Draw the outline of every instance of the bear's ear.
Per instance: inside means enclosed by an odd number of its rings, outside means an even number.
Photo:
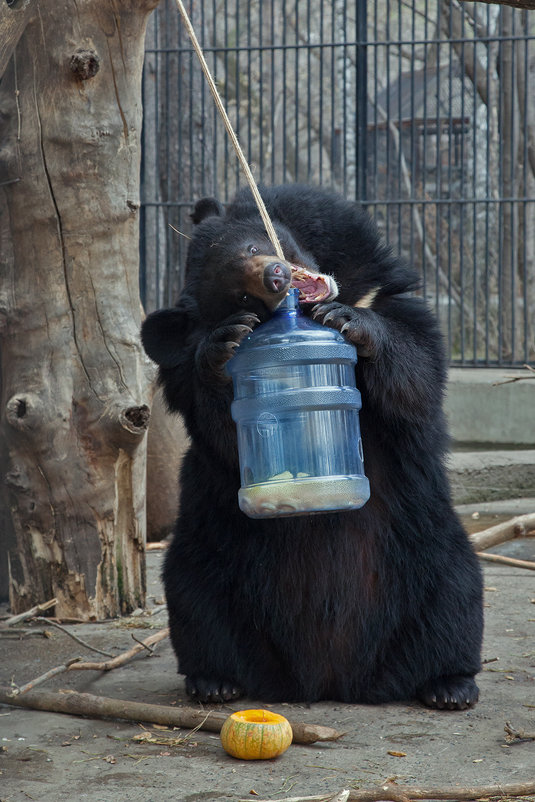
[[[198,317],[195,302],[188,297],[180,300],[175,308],[158,310],[148,315],[141,327],[141,338],[143,346],[148,356],[162,368],[172,368],[180,363],[185,339]]]
[[[190,216],[195,226],[208,217],[215,216],[222,216],[224,211],[221,203],[217,199],[210,197],[206,197],[201,199],[196,203],[193,211]]]

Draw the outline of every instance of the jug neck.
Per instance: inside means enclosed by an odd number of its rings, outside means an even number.
[[[277,317],[283,316],[286,317],[294,317],[302,314],[299,308],[299,289],[291,287],[286,296],[274,311],[272,316]]]

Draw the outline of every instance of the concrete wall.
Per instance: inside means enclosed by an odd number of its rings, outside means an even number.
[[[445,407],[453,443],[448,466],[453,497],[456,504],[478,503],[525,497],[535,497],[535,377],[506,384],[496,384],[511,376],[531,376],[528,370],[486,369],[452,369],[450,373]]]
[[[493,385],[510,376],[534,376],[528,370],[488,369],[463,369],[457,368],[450,371],[445,407],[452,438],[456,443],[490,444],[494,447],[509,445],[514,446],[535,447],[535,377],[506,384]]]

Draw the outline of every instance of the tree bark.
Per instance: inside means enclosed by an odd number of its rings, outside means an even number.
[[[0,3],[0,78],[2,77],[13,52],[26,26],[37,10],[37,4],[36,0],[20,0],[11,7],[4,2]]]
[[[0,185],[7,177],[0,217],[3,275],[0,285],[0,350],[2,385],[0,429],[4,529],[0,534],[3,555],[8,549],[10,602],[14,613],[55,596],[57,617],[102,618],[129,611],[144,603],[144,575],[146,430],[149,418],[149,369],[139,341],[138,232],[141,101],[140,86],[146,21],[158,0],[41,0],[39,18],[26,27],[0,85],[1,132]]]

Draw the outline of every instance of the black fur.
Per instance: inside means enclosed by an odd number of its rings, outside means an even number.
[[[441,405],[447,368],[436,322],[421,299],[409,295],[418,277],[387,249],[367,215],[351,203],[329,193],[299,185],[261,189],[289,260],[335,276],[340,289],[336,302],[316,307],[314,317],[343,331],[358,347],[357,384],[362,394],[361,426],[371,498],[360,511],[273,520],[251,520],[238,510],[239,478],[235,428],[229,413],[233,390],[222,368],[245,333],[270,315],[263,298],[243,296],[243,276],[251,246],[273,253],[250,193],[242,191],[223,215],[218,203],[208,198],[198,204],[193,218],[198,222],[188,252],[186,288],[176,309],[153,313],[143,325],[143,341],[148,354],[160,364],[160,377],[170,409],[182,412],[192,441],[181,471],[180,517],[165,562],[164,576],[172,640],[190,695],[210,701],[235,698],[242,693],[267,702],[328,699],[375,703],[416,697],[437,708],[464,708],[476,703],[482,629],[482,584],[477,560],[452,507],[443,463],[448,439]],[[353,308],[353,304],[378,287],[372,308]]]

